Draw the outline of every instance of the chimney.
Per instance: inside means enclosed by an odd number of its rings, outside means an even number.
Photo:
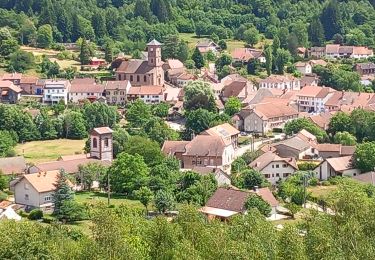
[[[45,171],[43,176],[46,176],[47,175],[47,171],[46,173]]]
[[[39,171],[37,177],[40,177],[41,175],[41,173]]]
[[[258,193],[259,189],[259,187],[258,186],[254,186],[253,189],[254,192]]]

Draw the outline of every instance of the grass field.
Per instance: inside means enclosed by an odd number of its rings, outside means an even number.
[[[72,155],[76,153],[83,153],[83,149],[85,144],[85,140],[76,140],[60,139],[55,140],[41,141],[35,141],[29,142],[22,144],[16,145],[16,153],[19,155],[23,155],[28,162],[32,163],[36,163],[57,160],[60,156],[65,155]]]
[[[329,195],[331,193],[337,189],[337,187],[336,185],[333,185],[329,186],[322,186],[308,187],[307,190],[309,192],[315,197],[325,197]]]
[[[76,194],[75,192],[75,197],[76,201],[81,203],[88,202],[92,203],[99,202],[97,203],[102,202],[107,203],[107,193],[95,192],[77,192]],[[110,201],[111,205],[124,205],[133,208],[140,209],[144,209],[144,206],[137,200],[132,200],[128,199],[124,196],[113,194],[111,194],[111,198]]]

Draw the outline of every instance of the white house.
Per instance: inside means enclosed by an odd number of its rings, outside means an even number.
[[[325,105],[326,103],[335,92],[335,90],[331,88],[326,87],[312,86],[304,86],[297,94],[299,111],[302,112],[313,112],[317,113],[324,112],[325,110]]]
[[[40,208],[48,210],[53,208],[53,194],[56,189],[55,184],[58,179],[59,171],[51,171],[47,172],[43,172],[24,175],[13,184],[15,203],[31,207],[32,208]],[[70,182],[68,184],[72,186]]]
[[[71,86],[69,92],[69,101],[72,102],[76,103],[83,100],[87,99],[93,101],[97,100],[103,97],[104,91],[104,87],[103,85],[96,82],[95,79],[89,78],[83,78],[81,79],[75,79],[71,82]]]
[[[250,167],[261,172],[264,176],[272,185],[276,185],[279,180],[284,179],[293,174],[298,168],[296,163],[296,159],[292,157],[288,158],[283,158],[272,152],[268,151],[250,163]]]
[[[61,99],[66,105],[68,102],[68,94],[70,89],[71,83],[67,80],[46,80],[45,82],[43,98],[43,103],[54,104],[58,103]]]
[[[314,170],[316,173],[317,177],[321,180],[326,180],[331,177],[340,176],[346,176],[351,177],[359,175],[361,172],[360,170],[353,167],[352,164],[351,159],[352,161],[352,156],[343,156],[345,157],[329,158],[327,159],[317,166]]]
[[[129,90],[127,94],[127,100],[132,101],[137,99],[141,99],[142,100],[147,104],[153,104],[163,102],[165,101],[165,97],[164,95],[165,89],[161,86],[132,86]]]
[[[295,90],[299,90],[301,86],[300,83],[300,79],[294,77],[289,75],[271,75],[265,79],[262,79],[259,84],[259,88],[267,88],[271,89],[273,88],[278,89]]]
[[[313,73],[312,72],[312,65],[308,62],[297,62],[295,65],[295,66],[297,70],[298,71],[302,74],[304,75],[309,74]]]

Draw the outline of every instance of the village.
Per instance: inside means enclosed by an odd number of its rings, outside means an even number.
[[[191,133],[186,139],[160,140],[160,156],[176,160],[183,179],[195,174],[199,178],[212,176],[213,186],[203,192],[206,199],[194,201],[203,207],[196,209],[210,219],[229,220],[232,216],[245,213],[251,207],[258,208],[271,221],[291,219],[303,206],[326,211],[325,207],[310,200],[306,193],[303,200],[295,198],[296,194],[280,195],[283,184],[293,177],[303,180],[301,186],[316,189],[337,177],[348,177],[363,183],[374,184],[373,171],[355,162],[361,160],[356,153],[355,137],[336,128],[335,135],[330,137],[335,122],[357,110],[364,110],[375,114],[375,94],[371,93],[339,90],[321,85],[320,77],[313,73],[315,66],[326,67],[329,60],[342,58],[363,59],[373,57],[373,51],[364,47],[356,47],[333,45],[308,49],[300,48],[301,57],[309,57],[295,64],[297,73],[280,75],[273,74],[257,80],[250,80],[236,73],[219,78],[215,70],[215,64],[199,71],[187,69],[181,61],[174,59],[162,60],[162,44],[155,39],[147,44],[147,51],[142,59],[132,59],[118,58],[113,80],[101,81],[88,77],[71,79],[42,79],[17,73],[2,75],[0,83],[1,103],[15,106],[19,103],[37,102],[43,107],[74,104],[80,106],[86,103],[99,103],[117,106],[116,112],[121,121],[131,121],[128,117],[133,103],[138,103],[139,108],[167,103],[162,120],[175,131]],[[2,197],[0,217],[20,220],[22,215],[39,210],[47,214],[54,211],[54,194],[58,188],[57,180],[68,174],[69,187],[78,194],[86,190],[97,190],[110,201],[111,193],[124,192],[123,196],[133,199],[139,199],[146,208],[151,202],[152,194],[135,196],[130,194],[135,190],[117,189],[111,190],[111,186],[126,185],[109,181],[101,179],[100,172],[104,169],[129,171],[125,165],[120,166],[119,150],[114,155],[114,130],[100,122],[96,127],[89,130],[88,148],[77,154],[65,154],[51,160],[32,163],[21,154],[0,159],[0,169],[10,182],[4,187],[11,195]],[[262,49],[236,48],[231,54],[234,67],[255,61],[265,63],[266,59]],[[189,110],[211,106],[214,114],[225,115],[228,119],[212,126],[198,115],[189,121]],[[361,62],[354,65],[353,70],[360,74],[363,85],[375,75],[375,63]],[[202,54],[209,52],[219,56],[220,46],[209,39],[198,43],[195,48]],[[155,207],[161,214],[176,212],[170,198],[155,199]],[[35,118],[40,116],[41,110],[33,108],[25,108],[24,112]],[[133,178],[125,182],[142,182],[143,176],[128,176],[123,178]],[[344,133],[354,138],[354,142],[345,138],[336,140],[336,135]],[[202,124],[197,129],[188,125],[193,123]],[[153,192],[146,186],[142,186],[143,192]],[[99,65],[96,57],[93,66]],[[88,170],[90,177],[83,176]],[[113,123],[114,128],[122,127]],[[134,118],[135,123],[142,118]],[[88,182],[83,178],[91,178]]]

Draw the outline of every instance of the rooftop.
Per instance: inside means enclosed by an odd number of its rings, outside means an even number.
[[[295,158],[283,158],[279,156],[271,151],[268,151],[260,156],[248,165],[252,168],[256,170],[261,171],[268,165],[272,162],[281,162],[286,163],[295,169],[297,169],[296,161]]]

